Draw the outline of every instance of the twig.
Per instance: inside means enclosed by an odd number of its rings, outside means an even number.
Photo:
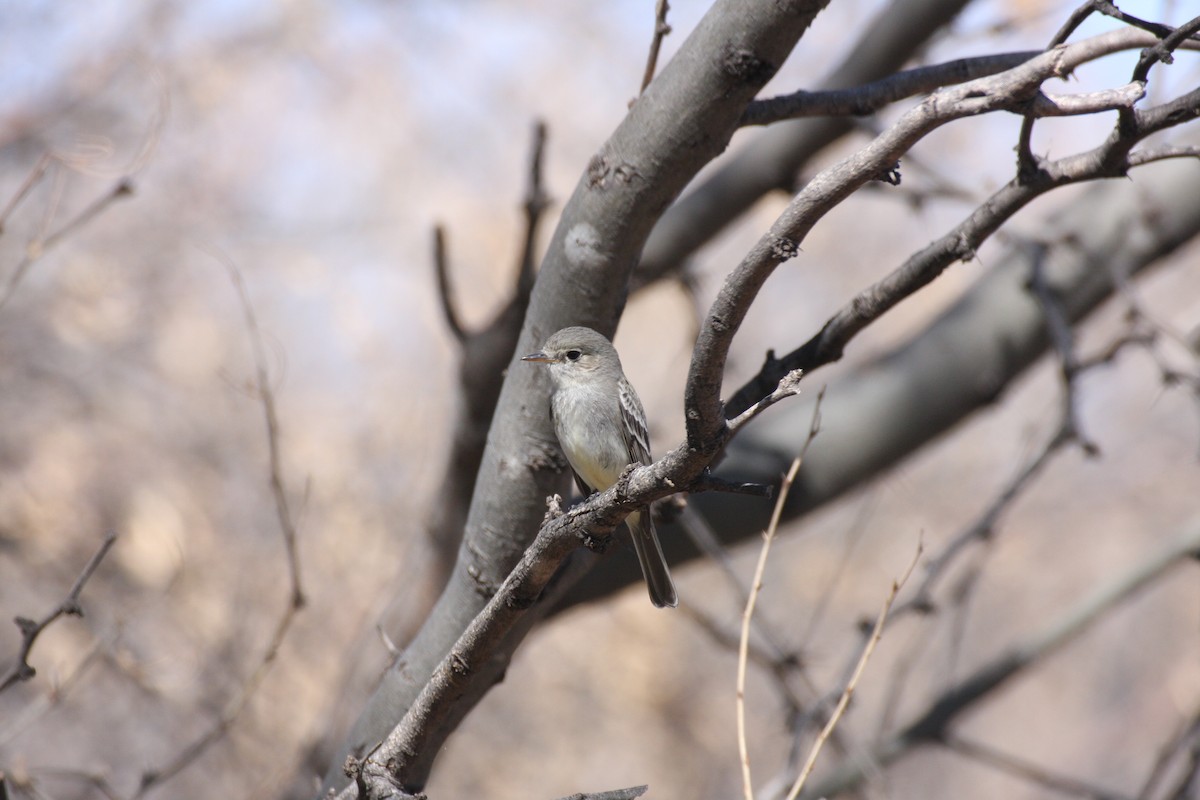
[[[1022,51],[1009,53],[967,58],[901,71],[884,78],[851,88],[809,92],[803,91],[755,101],[749,104],[741,120],[743,126],[769,125],[783,120],[814,116],[866,116],[902,99],[952,85],[1006,71],[1039,55],[1043,51]]]
[[[210,746],[224,737],[236,722],[272,667],[296,616],[306,603],[301,581],[296,531],[286,491],[279,445],[279,427],[274,396],[270,383],[261,332],[240,272],[234,262],[225,253],[213,250],[212,254],[225,266],[238,295],[254,360],[256,389],[263,409],[269,457],[270,482],[277,516],[284,542],[289,574],[289,600],[277,623],[265,652],[255,668],[220,714],[210,729],[184,748],[164,766],[144,772],[135,799],[142,797],[171,779],[196,761]]]
[[[802,446],[781,483],[778,497],[763,542],[751,586],[745,597],[741,633],[739,641],[736,693],[737,734],[743,781],[743,788],[746,800],[753,800],[753,790],[745,726],[745,685],[750,629],[757,597],[762,587],[762,581],[768,554],[791,487],[812,443],[821,431],[821,407],[824,396],[823,386],[815,403],[808,433]],[[799,381],[799,374],[794,374],[795,381]]]
[[[148,770],[143,773],[139,787],[133,796],[134,800],[143,797],[173,778],[196,761],[208,748],[227,734],[239,717],[269,671],[299,609],[289,603],[277,624],[263,657],[232,700],[226,705],[211,728],[184,748],[164,766]]]
[[[435,224],[433,232],[433,259],[440,303],[444,320],[449,331],[460,344],[467,338],[467,333],[459,317],[450,283],[447,251],[444,226],[440,224]]]
[[[732,333],[765,277],[780,263],[769,243],[786,234],[796,244],[817,221],[826,205],[841,201],[837,194],[851,168],[863,183],[906,150],[904,129],[910,125],[925,129],[921,103],[855,157],[827,170],[809,182],[758,245],[728,279],[708,315],[722,323],[700,339],[690,372],[688,401],[690,441],[702,441],[706,431],[719,425],[718,411],[735,417],[774,389],[781,377],[793,369],[811,370],[839,359],[851,340],[883,314],[942,274],[954,262],[971,260],[979,247],[1013,215],[1037,197],[1055,188],[1101,177],[1126,175],[1137,155],[1131,148],[1151,134],[1194,118],[1200,103],[1200,89],[1161,106],[1135,112],[1135,125],[1121,128],[1094,150],[1042,165],[1035,182],[1015,177],[945,235],[919,251],[885,277],[860,292],[828,320],[819,332],[801,347],[764,365],[761,371],[733,395],[723,407],[699,402],[719,394],[718,366],[722,366]],[[939,92],[942,96],[926,110],[935,117],[961,113],[959,102],[970,103],[1007,94],[1017,108],[1017,76],[1030,72],[1046,79],[1101,55],[1151,43],[1146,33],[1122,29],[1060,48],[1007,72]],[[929,130],[943,123],[930,121]]]
[[[0,310],[4,307],[14,295],[20,283],[34,263],[55,246],[99,215],[116,201],[133,194],[133,184],[131,179],[127,177],[118,180],[110,190],[80,211],[77,215],[49,234],[35,239],[27,244],[25,253],[15,268],[0,296]]]
[[[1195,781],[1200,773],[1200,705],[1197,705],[1176,729],[1161,748],[1159,753],[1137,796],[1137,800],[1149,800],[1153,797],[1185,797],[1182,792],[1169,791],[1156,794],[1155,790],[1164,782],[1168,774],[1168,769],[1181,754],[1186,754],[1190,764],[1185,765],[1181,778],[1181,787],[1186,789],[1186,781]]]
[[[943,743],[951,751],[1012,775],[1055,791],[1092,800],[1131,800],[1128,796],[1069,777],[1057,774],[1032,762],[1002,752],[985,744],[956,735],[949,735]]]
[[[919,541],[913,558],[899,581],[894,581],[877,618],[870,637],[865,646],[852,675],[841,695],[833,713],[813,744],[805,764],[788,794],[786,800],[795,800],[810,776],[821,750],[847,709],[857,685],[874,650],[881,637],[889,612],[898,593],[911,575],[917,564],[923,551],[923,546]]]
[[[730,481],[715,475],[709,470],[705,470],[688,488],[688,492],[713,492],[737,494],[768,498],[773,497],[774,487],[769,484],[750,482]]]
[[[537,231],[543,215],[550,204],[550,199],[543,186],[543,174],[544,154],[547,135],[547,126],[543,120],[537,120],[534,125],[529,161],[529,175],[523,207],[526,225],[518,268],[515,297],[522,308],[526,304],[535,279],[535,273],[537,246]]]
[[[671,28],[667,23],[667,15],[669,8],[668,0],[657,0],[656,9],[655,29],[648,55],[647,61],[639,94],[644,93],[653,79],[655,73],[660,50],[663,39],[671,32]]]
[[[696,447],[719,438],[727,420],[748,408],[763,394],[736,395],[726,407],[720,400],[725,364],[731,342],[767,278],[780,265],[797,254],[806,236],[822,217],[851,193],[893,166],[913,145],[935,129],[954,120],[1001,110],[1020,111],[1045,81],[1102,56],[1147,43],[1150,37],[1140,31],[1120,30],[1051,50],[1008,71],[940,90],[903,115],[894,125],[858,152],[823,171],[809,181],[725,281],[710,309],[696,345],[685,389],[686,427],[689,446]],[[837,334],[827,325],[815,339],[828,347],[799,363],[776,364],[777,369],[807,368],[839,358],[844,341],[830,341],[840,335],[853,336],[860,328],[933,279],[953,261],[972,257],[975,247],[1021,207],[1051,188],[1112,173],[1125,174],[1129,168],[1124,158],[1136,143],[1152,132],[1187,121],[1173,105],[1171,113],[1149,109],[1090,154],[1064,159],[1032,186],[1014,181],[973,214],[969,222],[974,239],[965,236],[936,244],[946,250],[931,261],[929,271],[902,268],[851,304],[846,321],[835,317],[831,325],[850,323]],[[1200,96],[1187,95],[1186,108],[1200,103]],[[773,389],[778,382],[769,378],[764,382]]]
[[[1079,636],[1107,612],[1149,584],[1178,563],[1200,556],[1200,518],[1168,545],[1147,558],[1082,600],[1043,628],[986,663],[934,700],[897,734],[885,740],[873,748],[871,762],[886,765],[909,753],[917,745],[941,741],[949,734],[951,725],[963,714],[1010,680],[1038,664]],[[858,784],[866,775],[860,764],[846,764],[804,796],[821,797],[836,794]]]
[[[924,577],[911,598],[896,608],[893,620],[912,612],[925,613],[933,610],[933,593],[935,585],[947,569],[971,542],[990,540],[1001,516],[1051,461],[1052,457],[1063,449],[1069,440],[1061,434],[1061,426],[1036,455],[1015,474],[973,523],[961,531],[934,556],[926,563]]]
[[[793,461],[781,484],[778,498],[766,531],[743,614],[738,656],[736,692],[737,735],[744,796],[745,800],[754,800],[751,771],[746,736],[745,705],[745,687],[749,645],[750,625],[758,595],[761,589],[767,559],[788,493],[803,460],[802,452]]]
[[[45,629],[63,615],[83,617],[84,613],[80,600],[80,595],[85,585],[115,542],[117,537],[116,533],[108,532],[98,550],[87,563],[62,602],[38,622],[19,616],[15,618],[15,622],[22,635],[21,647],[8,673],[0,683],[0,693],[17,683],[28,680],[36,676],[36,669],[27,662],[35,641]]]
[[[790,672],[795,672],[804,677],[804,664],[799,654],[783,652],[776,642],[764,636],[759,619],[752,621],[759,638],[764,639],[765,645],[750,641],[748,659],[759,666],[772,678],[789,718],[799,715],[807,704],[791,687],[788,678]],[[740,644],[740,631],[730,630],[721,625],[714,617],[695,605],[688,604],[680,607],[679,611],[691,620],[718,646],[736,653]]]
[[[645,794],[649,787],[645,785],[638,786],[596,793],[579,793],[560,798],[558,800],[635,800]]]
[[[804,662],[800,651],[786,649],[781,643],[782,639],[760,614],[752,619],[753,632],[763,644],[750,643],[749,657],[772,677],[789,715],[792,719],[801,712],[805,704],[792,688],[788,679],[792,673],[797,673],[808,687],[812,688],[804,669]],[[728,552],[704,517],[688,504],[676,522],[697,548],[716,563],[735,595],[740,606],[744,607],[749,595],[749,588],[744,585],[734,566]],[[687,606],[681,609],[718,645],[736,654],[740,645],[740,632],[728,631],[715,620],[695,606]]]
[[[54,158],[52,152],[45,152],[37,161],[30,173],[7,204],[0,213],[0,235],[4,232],[8,221],[14,211],[42,179]]]
[[[96,639],[88,651],[78,663],[70,674],[52,686],[50,691],[39,695],[36,700],[22,708],[19,714],[10,715],[5,721],[4,727],[0,729],[0,748],[4,747],[55,707],[60,705],[91,668],[105,656],[107,648],[111,646],[116,637],[115,635],[107,639]]]
[[[768,408],[782,400],[800,393],[800,384],[804,374],[804,370],[795,370],[785,375],[778,383],[772,392],[751,405],[727,423],[727,431],[730,437]]]
[[[268,449],[270,485],[284,542],[289,572],[291,592],[290,604],[297,609],[304,607],[305,599],[302,588],[297,545],[297,535],[284,485],[282,462],[279,443],[279,427],[275,400],[268,373],[266,353],[257,319],[240,272],[232,260],[226,258],[225,263],[237,293],[243,313],[244,322],[252,350],[255,367],[255,384],[262,405]]]
[[[1059,360],[1059,369],[1063,387],[1061,398],[1061,430],[1059,436],[1078,442],[1087,456],[1098,456],[1099,448],[1084,432],[1079,421],[1077,394],[1077,378],[1080,368],[1075,351],[1074,338],[1067,313],[1047,282],[1045,275],[1046,243],[1035,242],[1031,246],[1031,289],[1041,305],[1048,335]]]
[[[1180,145],[1161,145],[1153,147],[1147,147],[1130,154],[1129,161],[1131,166],[1140,166],[1159,161],[1177,158],[1200,159],[1200,147]]]

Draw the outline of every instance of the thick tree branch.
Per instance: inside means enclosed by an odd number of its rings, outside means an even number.
[[[780,190],[792,192],[802,167],[822,149],[854,129],[852,118],[805,118],[777,124],[758,134],[752,144],[731,154],[697,186],[679,200],[660,218],[642,253],[639,267],[632,280],[635,289],[679,270],[687,258],[768,193]],[[869,24],[844,58],[819,85],[817,90],[836,90],[865,84],[888,76],[908,62],[941,27],[949,23],[971,0],[892,0]]]
[[[383,798],[398,790],[409,791],[414,769],[419,769],[426,752],[437,741],[447,719],[457,713],[473,682],[491,678],[485,666],[499,658],[507,663],[506,648],[515,629],[536,605],[544,611],[557,597],[544,597],[547,588],[556,576],[561,590],[572,580],[558,569],[572,552],[585,545],[603,552],[610,534],[629,512],[677,491],[683,477],[696,469],[697,456],[682,446],[649,467],[630,468],[615,485],[562,513],[554,502],[537,537],[479,614],[475,616],[432,674],[398,725],[360,761],[352,758],[353,772],[364,784],[369,798]],[[341,798],[360,797],[361,789],[351,785],[337,795]]]
[[[1018,110],[1029,103],[1045,80],[1066,75],[1081,64],[1113,52],[1150,42],[1151,37],[1139,31],[1122,30],[1053,49],[1005,72],[938,91],[903,116],[865,148],[817,175],[799,194],[725,281],[702,327],[691,364],[685,396],[688,444],[694,448],[720,440],[726,429],[726,412],[719,399],[726,358],[732,339],[763,284],[777,266],[795,254],[810,230],[825,214],[862,185],[890,169],[909,148],[927,134],[952,120],[999,110]],[[1039,183],[1037,191],[1010,183],[1006,205],[993,201],[977,211],[972,220],[979,242],[995,231],[1004,220],[1035,196],[1063,183],[1123,173],[1126,167],[1123,157],[1151,126],[1142,126],[1127,137],[1115,135],[1092,163],[1067,163]],[[902,269],[855,301],[841,334],[849,336],[940,273],[941,269],[925,272]],[[943,265],[972,254],[978,241],[942,239],[940,257],[933,260]],[[817,360],[799,364],[786,358],[771,366],[808,369],[839,357],[844,341],[835,336],[824,341],[829,346]],[[748,393],[738,393],[727,414],[733,418],[753,402]],[[993,213],[993,204],[1001,206],[1005,213]],[[779,381],[757,397],[767,396]]]
[[[770,394],[787,373],[795,369],[811,370],[840,359],[850,340],[881,315],[937,277],[954,262],[972,259],[979,246],[1007,220],[1038,196],[1060,186],[1097,178],[1122,176],[1130,169],[1129,152],[1138,141],[1167,126],[1187,121],[1183,109],[1200,111],[1200,89],[1169,104],[1170,112],[1161,111],[1162,106],[1138,112],[1135,125],[1123,133],[1114,132],[1106,142],[1091,151],[1047,164],[1036,182],[1016,178],[993,195],[955,228],[917,253],[886,277],[862,292],[825,323],[821,331],[800,348],[780,358],[770,359],[759,374],[736,392],[727,405],[729,415],[739,414],[759,398]],[[774,265],[768,260],[748,260],[738,267],[742,288],[729,284],[711,313],[729,310],[729,317],[748,304]],[[1125,29],[1063,48],[1081,47],[1061,65],[1069,71],[1082,58],[1088,58],[1132,46],[1131,41],[1147,42],[1146,34]],[[774,227],[805,230],[812,225],[805,217],[808,189],[801,193]],[[936,125],[940,113],[960,113],[955,98],[949,98],[944,112],[915,109],[896,125]],[[886,132],[867,150],[884,151],[867,166],[883,166],[894,152]],[[1056,52],[1067,53],[1061,48],[1011,71],[1023,72],[1036,63],[1052,74]],[[994,91],[972,82],[957,88],[954,92],[982,92],[982,97],[965,98],[970,104]],[[723,351],[713,350],[711,364],[698,365],[707,381],[718,363],[723,365]],[[852,163],[856,156],[826,173],[856,167],[859,181],[870,171]],[[822,204],[813,213],[820,213],[828,200],[819,196],[810,202]],[[944,103],[935,95],[925,102],[940,107]],[[1004,81],[1004,74],[983,81]],[[1022,101],[1010,95],[1013,105]],[[930,113],[929,120],[916,119]]]
[[[624,301],[628,278],[656,219],[700,168],[725,149],[746,106],[777,69],[824,4],[823,0],[768,2],[757,0],[722,0],[716,3],[631,109],[627,117],[594,156],[564,211],[539,273],[516,350],[529,353],[553,331],[570,324],[583,324],[611,334]],[[445,590],[399,664],[388,673],[343,747],[344,754],[365,755],[402,718],[436,668],[522,556],[541,516],[541,499],[565,486],[566,474],[545,410],[545,375],[514,365],[504,382],[478,475],[458,560]],[[485,670],[477,676],[455,713],[440,726],[404,778],[409,786],[421,786],[442,740],[496,677]],[[683,487],[700,475],[708,461],[701,453],[684,460],[675,452],[661,474]],[[325,786],[340,786],[346,779],[331,770]]]
[[[466,330],[451,305],[448,285],[440,289],[448,325],[460,346],[456,416],[453,436],[435,502],[432,507],[424,530],[435,554],[434,568],[429,576],[429,585],[435,592],[444,586],[454,566],[474,488],[505,369],[515,348],[535,278],[539,228],[550,201],[543,184],[543,166],[547,131],[543,122],[534,124],[526,189],[522,204],[525,228],[519,251],[512,294],[488,324],[477,330]],[[411,637],[411,631],[393,631],[393,639],[402,640]],[[437,273],[442,276],[447,268],[440,266]]]
[[[1041,307],[1029,290],[1031,268],[1028,249],[1021,244],[995,256],[993,265],[954,305],[907,341],[829,385],[823,410],[830,432],[814,443],[786,511],[792,519],[867,481],[989,405],[1050,347]],[[1160,263],[1163,257],[1200,234],[1200,197],[1195,191],[1200,172],[1186,162],[1174,168],[1149,167],[1133,181],[1097,184],[1041,223],[1055,238],[1046,259],[1047,278],[1073,323],[1083,318],[1114,293],[1117,281]],[[761,417],[738,436],[726,450],[721,472],[726,479],[763,483],[778,478],[806,436],[812,412],[812,396],[804,394]],[[759,502],[716,501],[701,494],[690,501],[726,543],[757,537],[767,522],[768,508]],[[592,575],[570,596],[573,603],[592,599],[639,579],[636,565],[617,562]],[[759,397],[787,372],[786,365],[772,355],[752,382],[728,402],[731,412],[742,406],[740,396]],[[668,528],[661,535],[668,557],[675,562],[698,555],[685,536]],[[856,304],[850,302],[834,319],[851,314]],[[809,343],[787,358],[796,364]]]

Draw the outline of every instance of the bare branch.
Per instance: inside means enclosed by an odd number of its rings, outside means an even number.
[[[440,304],[447,328],[455,339],[461,344],[468,335],[461,321],[455,304],[453,292],[450,282],[445,230],[443,225],[435,224],[433,231],[433,260]]]
[[[525,198],[523,203],[526,225],[518,267],[514,299],[524,309],[534,282],[537,257],[537,231],[544,212],[550,206],[550,199],[543,185],[543,172],[544,154],[547,135],[547,127],[544,121],[538,120],[534,126],[529,163],[529,175]]]
[[[99,215],[118,200],[131,196],[135,190],[131,179],[127,177],[119,180],[108,191],[83,209],[75,216],[53,231],[28,243],[24,254],[11,274],[0,298],[0,310],[9,302],[31,267],[50,250]]]
[[[1200,159],[1200,147],[1181,145],[1163,145],[1161,146],[1144,148],[1130,153],[1129,162],[1131,167],[1140,166],[1158,161],[1179,158]]]
[[[226,736],[264,680],[278,656],[281,647],[298,613],[306,603],[301,581],[296,532],[286,491],[279,445],[279,427],[274,396],[270,383],[261,332],[240,271],[232,260],[223,252],[212,250],[212,254],[224,265],[237,293],[252,351],[255,368],[255,387],[263,409],[269,457],[269,480],[284,543],[289,575],[289,600],[277,622],[262,658],[208,730],[174,756],[166,765],[145,771],[134,798],[141,798],[170,780],[197,761],[209,747]]]
[[[919,251],[889,275],[864,290],[826,322],[821,331],[801,347],[779,359],[770,359],[757,376],[736,392],[725,407],[729,415],[740,414],[758,399],[772,391],[780,377],[795,368],[810,370],[839,359],[850,340],[889,309],[936,278],[955,261],[972,259],[978,247],[1014,214],[1038,196],[1060,186],[1098,178],[1125,174],[1130,166],[1127,156],[1134,144],[1162,127],[1187,121],[1182,111],[1200,115],[1199,89],[1171,103],[1171,113],[1138,110],[1134,126],[1115,134],[1094,150],[1043,165],[1035,181],[1018,175],[944,236]],[[1008,72],[938,93],[909,113],[858,155],[822,173],[801,192],[773,227],[770,237],[803,235],[830,203],[839,202],[847,171],[853,170],[858,182],[869,180],[874,169],[881,169],[899,154],[906,127],[922,128],[943,113],[966,111],[953,97],[969,105],[1018,91],[1013,81],[1036,83],[1037,77],[1017,78],[1029,70],[1049,77],[1059,69],[1069,70],[1086,60],[1149,41],[1146,33],[1122,30],[1061,47]],[[719,386],[717,367],[721,366],[734,328],[767,275],[777,266],[760,244],[734,272],[710,313],[710,320],[721,319],[721,335],[712,335],[691,369],[706,401],[704,414],[697,408],[696,418],[708,430],[716,410],[709,397]],[[926,104],[931,104],[930,119],[921,122]]]
[[[645,785],[613,790],[597,793],[579,793],[560,798],[558,800],[634,800],[646,793],[649,787]]]
[[[1067,74],[1081,63],[1146,42],[1150,37],[1139,31],[1121,30],[1054,49],[1005,72],[939,91],[908,112],[864,149],[815,176],[728,277],[711,308],[699,338],[689,372],[686,396],[688,443],[693,447],[719,439],[726,418],[719,397],[726,356],[732,339],[763,283],[777,266],[796,254],[807,233],[825,214],[856,189],[891,168],[914,143],[950,120],[1000,110],[1015,110],[1025,105],[1046,79]],[[1098,154],[1089,160],[1067,163],[1037,183],[1038,189],[1010,182],[1007,205],[992,200],[973,215],[976,235],[980,241],[999,227],[1000,223],[1037,194],[1056,186],[1126,169],[1123,157],[1138,138],[1146,135],[1141,127],[1127,138],[1115,138],[1102,147],[1107,160]],[[898,285],[873,287],[871,297],[858,299],[848,308],[852,319],[871,320],[937,275],[951,259],[945,259],[941,267],[902,287]],[[949,247],[949,254],[962,259],[975,251],[965,240],[942,241],[938,247]],[[739,414],[754,401],[740,391],[728,409],[730,415]],[[811,368],[814,362],[789,364],[793,367]],[[840,356],[840,345],[827,356]],[[817,337],[827,336],[829,325]]]
[[[757,598],[762,588],[765,568],[771,544],[774,538],[788,493],[803,460],[802,452],[793,461],[781,484],[779,494],[771,520],[765,533],[750,590],[744,607],[739,644],[736,686],[736,705],[737,737],[742,777],[744,800],[755,800],[746,735],[745,698],[746,672],[748,657],[750,629]]]
[[[656,71],[658,57],[663,39],[671,32],[671,28],[667,23],[667,16],[669,9],[668,0],[657,0],[656,9],[655,29],[648,55],[647,61],[639,94],[644,92],[652,80]]]
[[[633,276],[633,289],[685,269],[687,258],[767,194],[779,191],[793,193],[797,175],[817,153],[852,130],[850,118],[809,118],[782,123],[767,129],[755,138],[753,145],[725,157],[697,186],[674,203],[657,222],[642,252],[638,269]],[[969,0],[893,0],[868,22],[841,62],[835,64],[817,88],[836,90],[884,78],[914,59],[923,47],[967,5]]]
[[[1154,764],[1137,796],[1137,800],[1149,800],[1153,797],[1168,798],[1172,800],[1181,800],[1186,797],[1190,785],[1200,781],[1200,704],[1184,718],[1162,747]],[[1185,761],[1176,785],[1156,794],[1156,790],[1165,782],[1177,758]]]
[[[1129,109],[1145,95],[1145,84],[1141,82],[1133,82],[1117,88],[1095,92],[1070,95],[1048,95],[1039,91],[1030,102],[1028,113],[1034,117],[1054,117],[1084,115],[1113,110]]]
[[[782,120],[816,116],[863,116],[872,114],[904,98],[931,92],[939,88],[1003,72],[1040,55],[1043,51],[1021,51],[1009,53],[967,58],[901,71],[879,80],[848,89],[833,89],[821,91],[802,91],[752,102],[747,108],[740,123],[745,126],[768,125]]]
[[[1132,800],[1128,796],[1069,777],[1061,775],[1038,765],[1002,752],[990,746],[953,733],[944,740],[945,746],[951,751],[1030,782],[1058,792],[1092,800]]]
[[[5,207],[0,212],[0,235],[4,232],[8,221],[14,211],[44,177],[48,168],[55,161],[51,152],[45,152],[40,157],[29,174]]]
[[[1200,556],[1200,523],[1185,531],[1166,547],[1148,557],[1068,610],[1041,630],[980,667],[935,700],[900,732],[875,746],[872,751],[873,760],[886,765],[910,753],[916,745],[943,741],[951,732],[951,725],[972,707],[991,696],[1001,686],[1044,660],[1080,635],[1109,611],[1179,563]],[[866,775],[861,764],[847,764],[803,796],[809,798],[829,796],[857,785]]]
[[[62,616],[66,615],[82,617],[84,613],[80,600],[80,595],[85,585],[115,542],[117,537],[116,533],[110,532],[105,537],[97,551],[87,563],[67,594],[57,607],[40,620],[36,621],[19,616],[14,619],[22,637],[22,642],[12,667],[0,682],[0,693],[19,682],[30,680],[36,675],[36,669],[28,663],[30,652],[37,639],[46,628]]]
[[[269,466],[269,479],[277,516],[284,542],[289,573],[291,594],[290,601],[292,608],[299,609],[305,605],[305,597],[302,588],[297,545],[297,534],[284,484],[283,469],[279,441],[279,425],[274,395],[268,373],[266,353],[257,319],[240,271],[231,259],[225,257],[224,262],[236,290],[243,313],[244,322],[252,350],[255,369],[255,386],[261,402],[267,439]]]
[[[1197,16],[1172,31],[1168,26],[1162,26],[1171,31],[1164,36],[1159,34],[1161,40],[1143,51],[1132,74],[1132,81],[1145,82],[1148,78],[1150,69],[1158,63],[1169,64],[1173,63],[1173,57],[1172,53],[1190,40],[1195,41],[1194,36],[1200,29],[1200,16]]]
[[[856,664],[855,669],[840,696],[834,711],[811,747],[807,760],[787,795],[787,800],[796,800],[811,774],[821,750],[847,709],[857,686],[875,648],[881,638],[891,608],[899,591],[905,584],[915,568],[923,551],[923,546],[919,541],[915,553],[905,572],[898,581],[894,581],[878,615],[871,633]]]
[[[1046,244],[1033,242],[1031,281],[1031,289],[1041,305],[1048,335],[1059,360],[1059,369],[1062,382],[1060,433],[1053,438],[1052,447],[1060,440],[1073,440],[1079,443],[1085,454],[1092,456],[1099,455],[1099,448],[1084,432],[1079,420],[1077,382],[1080,366],[1075,350],[1074,337],[1066,311],[1048,284],[1045,275]]]
[[[779,402],[800,393],[800,383],[804,374],[804,370],[794,370],[783,377],[772,392],[749,407],[728,422],[727,430],[729,437],[733,435],[765,410]]]

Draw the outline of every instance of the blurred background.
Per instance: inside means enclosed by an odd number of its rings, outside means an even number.
[[[40,2],[20,0],[0,9],[0,617],[39,616],[59,602],[107,530],[120,538],[82,595],[87,616],[54,624],[33,649],[37,678],[0,695],[0,767],[32,797],[132,796],[144,771],[161,768],[216,723],[261,661],[290,592],[251,344],[229,267],[240,273],[262,333],[277,411],[283,483],[297,526],[306,605],[271,671],[224,737],[154,794],[165,797],[303,795],[391,657],[378,629],[412,631],[436,595],[423,528],[451,432],[458,355],[440,314],[431,258],[431,225],[447,225],[452,281],[467,323],[484,321],[509,296],[522,239],[521,205],[534,120],[548,124],[545,184],[553,215],[637,93],[655,16],[652,1],[574,2]],[[530,637],[506,677],[451,739],[428,788],[431,797],[545,798],[649,782],[652,797],[728,798],[741,792],[733,716],[735,657],[687,613],[655,613],[637,585],[612,602],[570,610]],[[983,574],[960,620],[935,634],[905,620],[884,639],[842,729],[851,753],[873,739],[886,712],[901,717],[1172,535],[1196,513],[1200,416],[1189,389],[1164,387],[1155,358],[1134,350],[1082,381],[1081,416],[1102,457],[1067,453],[1009,510],[997,542],[968,566]],[[783,531],[768,568],[760,613],[807,662],[794,690],[811,698],[836,688],[859,641],[855,623],[873,615],[921,541],[929,553],[967,526],[1056,425],[1057,365],[1047,360],[977,418],[881,479]],[[966,718],[964,730],[1002,750],[1133,797],[1167,737],[1200,703],[1200,586],[1194,568],[1177,570]],[[857,291],[946,230],[1012,175],[1018,118],[991,116],[945,127],[915,149],[901,188],[866,188],[828,217],[773,279],[736,342],[727,385],[733,389],[756,371],[767,348],[795,348]],[[729,270],[787,202],[769,198],[693,259],[694,293],[664,282],[633,296],[615,342],[645,402],[658,454],[681,440],[681,396],[695,322]],[[1072,8],[1064,2],[980,2],[922,52],[921,62],[1043,46]],[[871,781],[869,797],[1059,797],[1047,787],[945,751],[930,751]],[[890,347],[947,305],[997,258],[1003,236],[857,339],[843,363],[810,378],[814,387]],[[814,85],[881,2],[833,2],[770,86],[775,93]],[[1136,286],[1143,306],[1187,339],[1200,315],[1200,250],[1191,246]],[[761,781],[781,769],[789,745],[783,703],[764,670],[750,670],[750,756]],[[741,605],[717,566],[697,562],[676,570],[682,602],[735,631]],[[1095,145],[1113,122],[1110,116],[1041,124],[1034,150],[1058,156]],[[1113,303],[1081,330],[1082,351],[1099,351],[1123,328],[1122,307]],[[1079,71],[1070,91],[1122,84],[1136,53]],[[662,65],[709,4],[674,0]],[[918,641],[909,691],[887,712],[887,678]],[[1198,83],[1196,59],[1181,58],[1151,95]],[[1076,195],[1068,189],[1036,203],[1013,223],[1024,231]],[[1181,20],[1187,3],[1145,2],[1143,17]],[[1162,351],[1178,369],[1195,369],[1194,356],[1178,343]],[[758,546],[735,550],[734,565],[748,582]],[[859,133],[822,156],[820,167],[866,141]],[[21,641],[13,627],[0,632],[5,664]]]

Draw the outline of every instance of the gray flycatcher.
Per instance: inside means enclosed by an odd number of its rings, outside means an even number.
[[[521,360],[548,364],[553,385],[550,401],[551,417],[559,443],[573,471],[577,485],[584,496],[609,488],[630,464],[647,465],[651,463],[645,413],[637,394],[624,375],[617,351],[603,335],[587,327],[567,327],[551,335],[540,351],[524,356]],[[675,607],[679,601],[649,513],[647,509],[630,513],[625,520],[653,603],[656,607]]]

